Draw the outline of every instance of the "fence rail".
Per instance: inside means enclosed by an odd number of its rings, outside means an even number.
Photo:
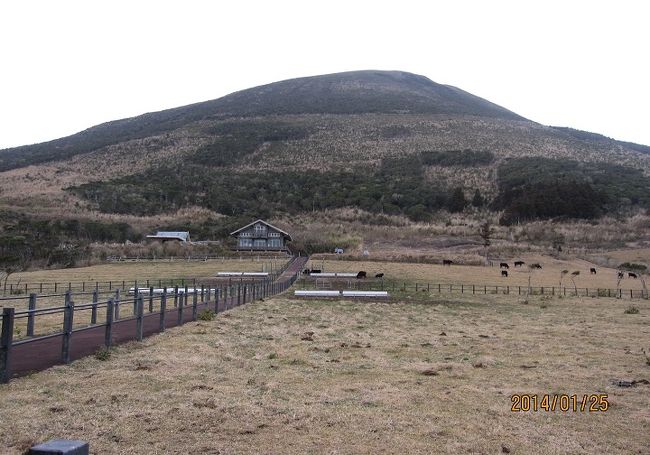
[[[140,292],[137,285],[133,287],[133,296],[124,291],[125,287],[101,293],[97,288],[89,292],[74,293],[70,290],[50,297],[63,297],[63,304],[36,308],[39,295],[31,294],[28,298],[28,308],[18,310],[6,307],[2,309],[2,324],[0,328],[0,383],[7,382],[14,375],[49,367],[58,363],[68,363],[73,359],[93,352],[102,346],[109,348],[117,341],[121,342],[129,339],[142,340],[144,336],[164,331],[168,327],[178,326],[197,319],[200,310],[210,310],[219,313],[240,305],[283,292],[299,278],[302,262],[294,259],[279,270],[261,280],[250,282],[236,280],[228,284],[214,286],[196,285],[191,288],[187,285],[168,288],[162,285],[162,292],[155,293],[152,285],[147,292]],[[26,325],[26,334],[15,339],[17,325]],[[52,316],[62,317],[62,324],[51,324]],[[45,329],[44,333],[35,335],[40,321]],[[85,322],[79,323],[80,316]],[[77,298],[83,303],[75,303]],[[55,340],[60,337],[60,344]]]
[[[5,299],[13,299],[21,295],[25,298],[31,293],[36,293],[40,295],[47,293],[52,294],[60,294],[66,291],[83,292],[91,291],[95,289],[106,291],[111,291],[119,288],[125,289],[129,286],[134,286],[137,282],[141,285],[161,287],[172,287],[176,285],[183,287],[190,282],[194,287],[202,281],[195,278],[159,278],[157,279],[127,280],[83,281],[45,282],[28,282],[22,283],[4,282],[2,288],[2,297],[0,297],[0,307]],[[287,258],[278,258],[284,261],[281,265],[268,272],[270,277],[277,277],[283,273],[289,265],[291,261],[286,261]],[[224,278],[216,276],[211,279]],[[243,276],[244,279],[253,277],[247,276]]]
[[[348,280],[347,288],[372,291],[447,293],[476,294],[532,295],[595,297],[603,297],[635,299],[646,299],[650,298],[648,290],[642,289],[638,290],[617,288],[585,288],[546,286],[524,286],[469,284],[437,283],[411,283],[391,281],[387,282],[379,281],[365,282],[361,280]],[[310,283],[303,280],[300,284],[304,288],[331,289],[331,284],[324,280]]]
[[[109,262],[190,262],[225,261],[257,262],[261,262],[271,260],[286,260],[290,257],[289,255],[279,256],[232,256],[219,256],[204,255],[200,256],[181,256],[159,257],[136,256],[132,257],[122,256],[109,256],[105,259]]]

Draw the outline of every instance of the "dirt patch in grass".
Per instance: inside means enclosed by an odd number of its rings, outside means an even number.
[[[540,300],[532,297],[525,306],[515,296],[435,296],[423,303],[359,303],[343,301],[300,301],[277,298],[237,308],[210,321],[201,321],[116,349],[105,361],[90,357],[0,386],[0,418],[6,431],[0,433],[0,445],[16,455],[31,443],[57,437],[89,440],[95,453],[506,453],[645,453],[650,443],[650,387],[644,384],[623,388],[613,384],[612,379],[637,380],[650,379],[650,370],[642,350],[650,348],[650,303],[639,301],[640,314],[624,315],[621,302],[611,299]],[[510,395],[515,394],[609,394],[610,409],[605,413],[512,412]]]

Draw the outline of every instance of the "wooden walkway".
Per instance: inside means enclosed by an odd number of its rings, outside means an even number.
[[[23,344],[12,347],[11,377],[23,376],[62,363],[62,333],[52,337]],[[104,345],[105,333],[105,326],[101,324],[81,331],[74,331],[70,340],[70,359],[75,360],[94,353]],[[115,321],[112,330],[113,345],[136,340],[136,318],[129,318]],[[302,270],[308,259],[304,256],[295,259],[289,266],[276,280],[275,284],[284,284],[289,282],[294,275]],[[143,315],[143,333],[145,337],[160,332],[160,312]],[[177,326],[179,309],[173,307],[165,311],[165,328],[171,328]],[[217,314],[237,306],[237,296],[218,301]],[[183,323],[193,321],[193,306],[185,306],[183,310]],[[215,308],[215,300],[197,304],[197,313],[202,310]]]

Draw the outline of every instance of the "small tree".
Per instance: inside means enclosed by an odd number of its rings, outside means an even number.
[[[479,189],[475,189],[474,195],[471,202],[472,206],[479,208],[483,207],[485,205],[485,201],[481,194]]]
[[[564,277],[565,276],[570,272],[567,270],[562,270],[560,274],[559,286],[561,289],[562,285],[562,281]]]
[[[448,207],[449,211],[453,213],[462,212],[467,205],[467,201],[465,197],[463,189],[460,187],[456,187],[453,192],[449,200]]]
[[[479,231],[479,235],[483,241],[484,252],[485,256],[486,265],[489,263],[488,258],[488,249],[491,244],[491,239],[493,232],[493,230],[489,221],[490,220],[486,220],[481,226]]]
[[[580,274],[580,271],[575,271],[571,273],[571,281],[573,282],[576,296],[578,295],[577,286],[574,279]]]

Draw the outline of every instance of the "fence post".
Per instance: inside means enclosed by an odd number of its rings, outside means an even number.
[[[197,307],[198,293],[196,288],[195,286],[193,294],[192,311],[192,320],[196,322],[197,316]]]
[[[66,293],[66,298],[64,314],[63,332],[62,343],[62,359],[63,363],[68,364],[70,363],[70,341],[72,333],[73,322],[74,306],[70,294],[69,289]]]
[[[184,298],[181,294],[180,299],[180,301],[178,306],[177,317],[177,325],[180,326],[183,324],[183,298]]]
[[[114,302],[113,298],[109,298],[107,302],[106,318],[105,335],[105,345],[107,349],[110,349],[112,344],[112,329],[114,317]]]
[[[150,286],[149,289],[149,313],[151,313],[153,312],[154,294],[154,290],[153,286]]]
[[[205,288],[204,284],[201,284],[201,303],[204,303],[205,301]],[[195,290],[196,292],[196,287]]]
[[[115,320],[119,320],[120,316],[120,290],[119,288],[115,291],[114,312],[114,318]]]
[[[138,281],[134,281],[134,287],[133,306],[133,315],[135,316],[137,313],[138,298],[139,294],[139,290],[137,282]]]
[[[91,310],[91,324],[96,324],[97,320],[97,308],[98,296],[98,292],[97,288],[93,290],[92,302],[93,304]]]
[[[215,298],[214,311],[216,315],[218,312],[219,293],[219,288],[215,288],[214,294],[215,296]]]
[[[175,285],[174,288],[174,307],[178,307],[178,285]]]
[[[37,298],[35,293],[31,293],[29,297],[28,309],[31,312],[28,314],[26,336],[34,336],[34,319],[35,317],[33,312],[36,308],[36,300]]]
[[[143,296],[139,295],[137,299],[136,327],[136,337],[138,341],[143,341],[143,317],[144,309],[143,304],[144,306]]]
[[[246,302],[247,290],[248,286],[249,285],[245,284],[243,286],[243,304],[247,303]]]
[[[14,322],[14,308],[3,308],[2,321],[2,330],[0,334],[0,383],[7,383],[11,376],[11,353],[13,340]]]
[[[237,286],[238,289],[237,294],[237,305],[240,305],[241,295],[241,286],[239,283]]]
[[[164,333],[165,329],[165,318],[166,308],[167,292],[167,288],[165,287],[161,296],[160,310],[159,331]]]

